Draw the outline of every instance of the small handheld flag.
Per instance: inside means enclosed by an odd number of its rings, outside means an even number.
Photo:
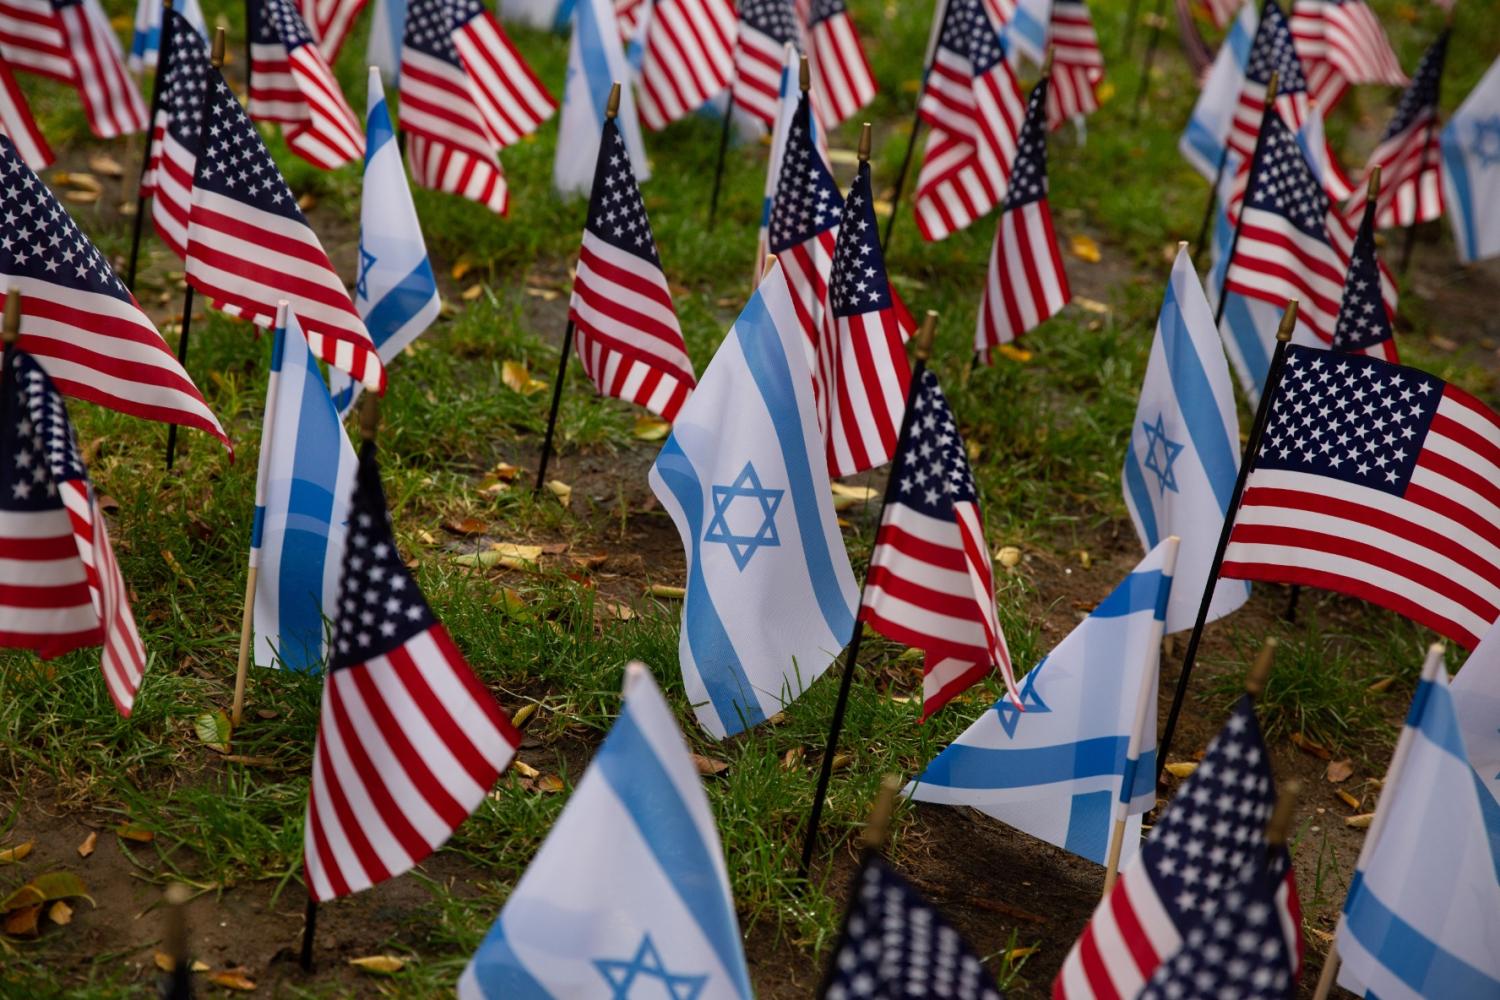
[[[1104,63],[1092,17],[1086,0],[1053,0],[1048,38],[1052,51],[1051,84],[1047,97],[1048,127],[1054,131],[1070,120],[1079,121],[1099,108],[1099,90],[1104,78]]]
[[[1378,168],[1383,172],[1375,224],[1377,228],[1408,227],[1441,217],[1443,209],[1438,132],[1440,88],[1450,34],[1445,30],[1423,56],[1411,85],[1403,94],[1396,111],[1369,160],[1366,173]]]
[[[78,100],[94,135],[107,140],[146,129],[148,113],[135,80],[126,69],[125,57],[109,17],[99,0],[7,0],[0,4],[0,54],[10,68],[27,71],[75,86]]]
[[[248,111],[253,120],[281,123],[289,149],[318,168],[330,171],[363,156],[363,135],[329,65],[293,0],[249,0],[250,65]]]
[[[623,86],[616,114],[608,115],[606,106],[614,81],[626,82],[633,76],[624,52],[613,4],[608,0],[580,0],[574,5],[567,79],[561,113],[553,175],[554,188],[564,196],[588,193],[594,184],[601,135],[607,117],[614,117],[638,182],[649,180],[651,176],[644,149],[632,87]]]
[[[734,0],[654,0],[645,14],[639,71],[641,119],[648,128],[657,130],[700,109],[728,86],[734,72],[737,22]]]
[[[131,46],[127,60],[129,69],[136,73],[157,67],[162,45],[164,0],[138,0],[136,9]],[[198,0],[183,0],[173,5],[188,21],[199,35],[206,40],[208,36],[208,29]]]
[[[1298,55],[1306,70],[1310,96],[1326,113],[1336,105],[1351,84],[1405,85],[1407,81],[1377,16],[1363,0],[1293,0],[1290,23]]]
[[[776,119],[783,48],[787,44],[800,43],[801,34],[792,0],[741,0],[737,5],[738,16],[732,89],[734,105],[769,127]]]
[[[877,85],[845,0],[799,0],[799,8],[806,6],[805,33],[813,94],[819,119],[825,128],[831,129],[847,120],[873,99],[877,91]]]
[[[1500,254],[1500,216],[1486,207],[1500,203],[1500,58],[1490,67],[1441,132],[1442,180],[1445,204],[1452,227],[1459,260],[1468,263]]]
[[[1378,167],[1371,174],[1366,202],[1350,257],[1343,295],[1333,333],[1332,346],[1334,350],[1365,354],[1393,362],[1398,360],[1391,315],[1382,296],[1383,277],[1376,249],[1375,220],[1378,210],[1381,173]]]

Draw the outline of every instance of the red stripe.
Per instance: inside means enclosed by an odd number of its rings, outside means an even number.
[[[444,628],[436,624],[428,633],[438,648],[451,674],[463,685],[469,699],[461,706],[446,706],[424,679],[424,673],[440,667],[419,667],[412,658],[408,646],[402,646],[389,656],[416,704],[473,781],[482,788],[488,788],[498,776],[499,770],[483,753],[453,718],[452,709],[459,709],[466,718],[469,709],[478,709],[513,747],[520,743],[519,737],[489,692],[479,682]],[[466,810],[454,826],[468,815]]]
[[[71,534],[62,534],[49,536],[24,536],[8,537],[0,536],[0,559],[9,559],[29,561],[49,561],[77,556],[76,546]]]
[[[327,682],[334,696],[330,698],[331,721],[336,725],[360,786],[394,839],[394,843],[408,858],[419,859],[426,856],[430,849],[423,838],[412,826],[390,793],[380,773],[366,751],[361,734],[354,730],[353,721],[345,709],[339,679],[347,671],[353,671],[349,679],[358,687],[368,710],[374,715],[373,708],[381,702],[379,696],[372,701],[358,677],[368,669],[363,664],[342,669],[330,675]],[[400,748],[393,746],[393,750],[399,754]],[[353,836],[346,826],[346,835]]]
[[[390,873],[372,847],[362,823],[350,805],[342,784],[343,779],[334,767],[325,741],[320,734],[316,748],[325,782],[313,784],[313,794],[322,793],[324,802],[337,817],[343,836],[342,841],[336,844],[330,842],[331,855],[328,873],[335,886],[344,881],[339,862],[339,855],[347,850],[355,856],[367,877],[377,883],[389,877]],[[331,726],[344,728],[339,693],[329,689],[322,718],[322,728],[324,732]],[[346,882],[344,892],[350,891]]]
[[[467,817],[467,810],[451,796],[444,785],[433,773],[406,731],[387,705],[387,698],[394,696],[377,685],[367,665],[351,667],[348,675],[359,689],[365,706],[402,771],[416,790],[451,831]],[[414,860],[421,859],[430,849],[425,839],[412,827],[408,827],[415,839],[408,843],[403,837],[403,847]],[[431,701],[431,692],[424,683],[415,687],[402,681],[409,697],[420,704],[423,697]],[[405,823],[405,810],[391,796],[388,809],[382,804],[380,810],[383,816],[390,812],[400,814]],[[404,673],[396,656],[405,652],[403,647],[387,656],[398,675]],[[416,670],[407,656],[406,673]],[[384,794],[387,788],[382,781],[381,789]]]

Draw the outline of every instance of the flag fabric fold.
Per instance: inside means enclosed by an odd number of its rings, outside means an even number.
[[[1054,131],[1070,120],[1080,120],[1099,108],[1099,89],[1104,77],[1104,63],[1091,13],[1085,0],[1053,0],[1048,38],[1053,52],[1053,62],[1047,104],[1048,126]]]
[[[1446,210],[1450,220],[1459,261],[1470,263],[1500,254],[1500,216],[1486,207],[1500,203],[1500,59],[1496,59],[1441,132],[1441,176]]]
[[[0,4],[0,55],[11,69],[27,71],[73,85],[93,135],[107,139],[143,131],[147,126],[148,110],[134,78],[128,72],[124,53],[100,0],[3,0]]]
[[[1371,355],[1392,362],[1398,362],[1398,356],[1392,324],[1395,312],[1388,308],[1382,293],[1384,278],[1376,247],[1375,230],[1378,202],[1371,202],[1367,196],[1356,237],[1350,253],[1344,287],[1331,344],[1334,350]]]
[[[811,86],[820,123],[827,129],[832,129],[847,120],[872,100],[877,92],[877,85],[845,0],[811,0],[806,13],[805,37],[811,78]]]
[[[655,987],[663,997],[702,1000],[751,1000],[752,992],[725,862],[710,805],[671,709],[644,664],[626,666],[622,709],[552,829],[458,981],[460,1000],[644,995]]]
[[[318,50],[329,65],[335,63],[344,43],[352,32],[355,20],[365,7],[368,0],[299,0],[302,18],[317,44]]]
[[[1493,720],[1500,719],[1500,624],[1492,625],[1451,683],[1454,708],[1466,752],[1482,786],[1488,791],[1495,802],[1500,806],[1500,729]]]
[[[1394,115],[1367,164],[1366,177],[1377,165],[1382,170],[1382,182],[1377,203],[1376,226],[1380,228],[1407,227],[1440,218],[1443,210],[1438,122],[1441,79],[1445,64],[1449,35],[1445,30],[1423,56],[1411,85],[1405,91]]]
[[[625,54],[611,0],[579,0],[573,11],[573,28],[568,57],[568,73],[560,119],[553,175],[554,187],[564,196],[588,193],[592,189],[596,171],[592,169],[597,159],[612,83],[619,82],[622,88],[615,126],[624,140],[634,172],[634,180],[641,182],[651,179],[637,116],[634,92],[628,83],[633,75]]]
[[[141,192],[151,197],[152,222],[159,237],[176,256],[185,261],[187,254],[187,233],[192,205],[193,180],[201,137],[201,127],[210,81],[218,75],[211,66],[208,43],[175,8],[166,13],[163,30],[168,61],[156,84],[161,96],[152,128],[147,155],[148,164],[141,181]]]
[[[639,109],[643,123],[655,132],[699,109],[729,86],[735,67],[737,17],[733,0],[652,0],[649,10],[641,16],[639,73],[640,95]]]
[[[1310,96],[1326,113],[1336,105],[1350,85],[1363,84],[1405,85],[1408,81],[1376,15],[1363,0],[1292,0],[1290,26],[1298,55],[1306,71]]]
[[[32,170],[40,170],[50,165],[55,158],[32,114],[29,104],[5,61],[0,57],[0,132],[11,139],[24,163]]]
[[[776,121],[784,45],[800,43],[800,31],[792,0],[741,0],[738,4],[733,78],[732,85],[734,105],[766,126],[771,126]]]
[[[314,37],[292,0],[252,0],[248,5],[251,60],[248,111],[253,120],[281,124],[289,149],[320,169],[332,170],[363,156],[363,133]]]

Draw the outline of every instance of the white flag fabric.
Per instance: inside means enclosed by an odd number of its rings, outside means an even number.
[[[138,0],[135,14],[131,44],[127,59],[127,66],[132,72],[139,73],[146,69],[154,69],[158,64],[162,30],[163,10],[163,0]],[[207,40],[208,32],[199,0],[179,0],[173,7],[177,12],[183,15],[192,27]]]
[[[1465,749],[1440,645],[1429,653],[1374,814],[1335,935],[1341,962],[1337,983],[1360,996],[1378,996],[1383,1000],[1500,997],[1500,805],[1480,786]]]
[[[254,663],[258,666],[281,664],[298,671],[320,671],[326,658],[325,620],[334,617],[357,459],[294,312],[283,303],[275,329],[257,479],[250,565],[257,567],[258,578],[253,607]]]
[[[1500,59],[1496,59],[1441,132],[1442,176],[1445,204],[1454,233],[1459,259],[1465,263],[1500,255],[1500,212],[1495,211],[1500,202]]]
[[[650,473],[651,487],[679,529],[686,555],[687,576],[679,651],[686,691],[703,727],[719,739],[748,729],[780,710],[822,674],[853,634],[858,592],[833,507],[824,442],[813,397],[812,377],[789,288],[779,263],[766,274],[712,359],[696,390],[682,407]]]
[[[507,23],[521,24],[533,28],[545,30],[564,31],[573,14],[575,0],[500,0],[498,11],[500,18]],[[576,0],[577,4],[588,0]]]
[[[1179,151],[1197,171],[1212,182],[1217,172],[1225,147],[1245,76],[1247,63],[1258,25],[1258,17],[1255,4],[1245,1],[1234,19],[1207,76],[1186,128],[1179,141]]]
[[[400,59],[406,16],[407,0],[375,0],[367,44],[367,62],[378,69],[385,82],[394,85],[399,81]]]
[[[1053,4],[1052,0],[1016,0],[1013,11],[1005,21],[1002,30],[1002,38],[1013,65],[1019,70],[1019,58],[1023,56],[1039,67],[1043,61],[1049,38]]]
[[[1140,846],[1140,816],[1155,804],[1156,714],[1160,643],[1178,550],[1176,538],[1166,538],[1148,554],[1114,591],[1022,680],[1022,712],[1004,695],[929,765],[904,791],[915,800],[973,807],[1012,826],[1104,865],[1114,821],[1128,816],[1121,861],[1130,859]]]
[[[1500,621],[1493,625],[1470,655],[1450,685],[1461,732],[1470,761],[1479,778],[1495,800],[1500,804]]]
[[[1122,473],[1124,497],[1144,549],[1151,550],[1172,534],[1181,538],[1174,589],[1165,617],[1168,634],[1193,627],[1238,473],[1240,457],[1238,418],[1228,364],[1213,322],[1213,315],[1185,247],[1174,263],[1161,310]],[[1213,621],[1238,609],[1249,597],[1249,583],[1223,579],[1217,584],[1208,619]]]
[[[554,187],[564,195],[588,194],[592,188],[608,97],[614,81],[623,85],[617,122],[638,183],[650,178],[632,87],[628,86],[632,73],[626,58],[611,0],[578,0],[573,13],[573,28],[554,168]]]
[[[655,996],[670,1000],[748,1000],[752,994],[722,851],[707,797],[671,711],[645,666],[635,662],[627,666],[622,710],[562,813],[458,982],[461,1000]]]
[[[369,68],[364,176],[362,185],[359,271],[355,285],[354,303],[373,340],[382,363],[387,366],[439,316],[441,303],[385,97],[378,67]],[[329,366],[329,382],[334,401],[341,414],[348,414],[361,388],[342,370]]]

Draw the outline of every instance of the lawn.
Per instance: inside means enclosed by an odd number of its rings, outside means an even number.
[[[274,996],[431,996],[449,989],[556,817],[615,713],[624,663],[639,658],[656,671],[694,752],[728,766],[704,780],[719,826],[757,989],[767,997],[808,996],[836,929],[860,827],[883,773],[912,774],[999,695],[991,681],[919,726],[920,657],[878,637],[865,641],[810,888],[793,877],[836,685],[836,668],[774,722],[720,745],[696,727],[676,666],[678,603],[651,590],[682,583],[683,558],[674,528],[645,483],[656,446],[630,407],[597,398],[575,361],[569,370],[553,476],[572,492],[530,492],[549,396],[516,379],[514,362],[551,386],[584,207],[550,192],[556,125],[502,154],[513,196],[506,219],[454,197],[419,190],[416,203],[448,304],[439,322],[391,368],[379,444],[399,542],[433,608],[506,710],[528,713],[520,761],[444,850],[413,874],[322,911],[314,975],[290,960],[302,930],[301,828],[322,678],[252,670],[246,718],[226,749],[202,740],[198,720],[230,706],[270,340],[198,303],[187,367],[237,446],[233,461],[208,435],[183,433],[174,470],[163,468],[165,428],[77,402],[71,409],[97,488],[115,502],[110,528],[151,661],[132,719],[116,716],[92,650],[45,662],[14,652],[0,657],[0,850],[30,841],[31,856],[0,868],[0,894],[46,870],[74,871],[95,898],[36,940],[0,936],[0,996],[136,997],[157,973],[162,887],[180,879],[197,893],[187,913],[196,952],[213,971],[236,969]],[[888,255],[893,281],[910,308],[942,316],[934,360],[973,458],[991,547],[1018,546],[1022,562],[998,573],[1000,615],[1017,667],[1030,667],[1140,558],[1118,479],[1160,296],[1177,240],[1196,235],[1208,188],[1175,152],[1196,88],[1172,37],[1165,37],[1139,126],[1131,123],[1140,56],[1121,53],[1127,0],[1091,3],[1109,68],[1106,101],[1081,142],[1070,127],[1051,139],[1051,197],[1076,302],[990,368],[971,366],[970,341],[994,220],[927,245],[903,207]],[[1280,772],[1311,779],[1294,842],[1315,970],[1360,844],[1344,817],[1369,810],[1431,633],[1357,602],[1306,592],[1295,624],[1282,620],[1286,588],[1261,586],[1248,607],[1210,630],[1176,756],[1188,759],[1213,733],[1264,635],[1278,635],[1284,649],[1260,709]],[[921,807],[898,811],[891,858],[954,917],[1013,995],[1041,997],[1099,893],[1100,870],[966,811]],[[705,116],[645,137],[655,175],[643,193],[695,367],[701,372],[750,289],[767,147],[754,141],[731,149],[717,224],[707,220],[719,125]],[[1398,336],[1403,358],[1496,402],[1495,268],[1459,270],[1445,228],[1422,231],[1404,288]],[[882,89],[873,105],[875,190],[887,200],[904,152],[932,5],[850,0]],[[352,280],[361,188],[357,168],[323,174],[290,156],[277,136],[270,144],[339,268]],[[62,162],[52,171],[84,171],[104,151],[135,172],[141,145],[93,141],[69,91],[27,76],[23,83]],[[1461,3],[1444,86],[1444,108],[1454,108],[1500,49],[1500,25],[1476,3]],[[1328,129],[1352,173],[1364,160],[1398,95],[1371,87],[1348,97]],[[181,264],[151,237],[137,295],[176,344]],[[129,175],[92,204],[69,204],[84,229],[112,256],[129,250]],[[1442,24],[1436,5],[1372,0],[1408,69]],[[517,28],[516,43],[554,94],[562,94],[567,39]],[[533,566],[476,568],[461,558],[498,542],[544,546]],[[844,510],[851,560],[862,571],[874,536],[874,505]],[[363,34],[355,35],[336,68],[353,107],[364,109]],[[832,136],[840,184],[852,178],[856,123]],[[352,969],[350,957],[399,955],[405,969],[382,979]],[[208,2],[209,18],[228,17],[233,57],[243,53],[239,7]],[[1350,761],[1354,776],[1336,785],[1323,779],[1325,758]],[[1175,680],[1181,641],[1168,644],[1163,677]]]

